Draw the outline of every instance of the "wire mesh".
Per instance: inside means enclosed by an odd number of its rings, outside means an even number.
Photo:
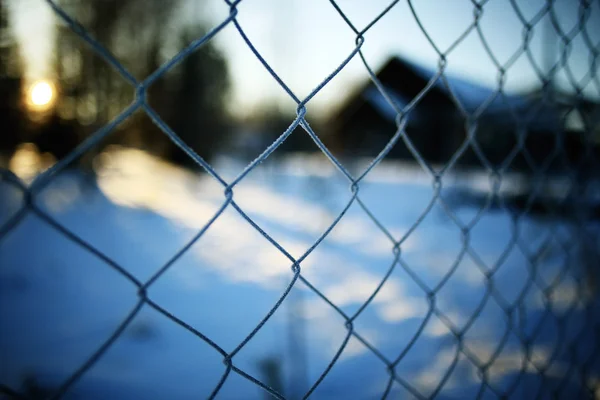
[[[527,120],[515,110],[510,110],[515,127],[515,145],[508,157],[498,165],[489,161],[477,141],[476,134],[480,117],[496,98],[506,99],[505,80],[513,64],[522,56],[526,57],[537,74],[544,96],[540,106],[557,103],[551,92],[552,78],[560,71],[565,73],[576,97],[566,113],[579,109],[585,87],[592,86],[600,92],[598,69],[599,42],[594,44],[587,21],[592,5],[591,1],[579,1],[579,22],[568,32],[559,23],[554,1],[548,1],[531,19],[525,16],[517,0],[507,3],[522,23],[522,44],[504,64],[498,60],[480,25],[480,21],[485,12],[487,1],[472,1],[473,21],[447,49],[440,49],[421,22],[412,0],[407,0],[412,16],[438,56],[438,69],[425,88],[405,106],[398,104],[368,63],[362,51],[367,32],[401,1],[393,1],[365,27],[356,27],[336,1],[330,0],[330,4],[355,35],[355,46],[343,61],[304,98],[298,97],[269,64],[252,42],[237,19],[241,1],[227,1],[229,15],[205,35],[195,40],[142,81],[138,80],[54,0],[45,0],[51,10],[83,40],[130,85],[135,94],[135,100],[114,119],[89,137],[73,151],[27,185],[9,170],[0,170],[1,179],[23,192],[23,202],[19,210],[0,226],[0,243],[30,214],[34,214],[60,235],[99,259],[129,282],[139,299],[115,330],[105,340],[49,397],[62,398],[115,343],[144,307],[152,308],[211,347],[221,355],[226,369],[209,397],[215,398],[232,374],[237,374],[256,385],[275,398],[285,398],[282,394],[236,365],[236,356],[257,334],[286,300],[293,287],[303,284],[345,320],[346,334],[335,355],[302,397],[308,399],[327,377],[353,337],[369,349],[389,376],[377,397],[390,398],[395,384],[403,387],[407,394],[419,399],[438,397],[461,359],[473,364],[480,381],[478,399],[493,393],[499,398],[510,398],[528,371],[538,375],[542,383],[532,398],[561,397],[565,385],[572,381],[581,382],[581,397],[597,397],[600,381],[594,378],[593,365],[597,360],[598,345],[584,359],[574,353],[567,369],[558,376],[558,384],[547,390],[543,383],[557,379],[552,368],[557,352],[545,361],[537,360],[532,348],[542,326],[541,320],[529,335],[524,329],[521,304],[530,287],[538,287],[544,295],[544,317],[555,320],[560,335],[564,334],[566,321],[577,305],[561,313],[554,309],[551,300],[569,266],[565,265],[560,275],[552,283],[544,282],[536,269],[542,250],[534,254],[520,236],[519,219],[529,213],[543,190],[543,183],[553,162],[560,162],[568,168],[571,196],[587,192],[589,182],[578,178],[583,169],[597,164],[592,150],[594,127],[593,121],[585,126],[585,155],[574,164],[567,160],[561,145],[565,133],[558,126],[554,131],[556,142],[552,152],[541,165],[534,160],[525,144],[527,137]],[[196,234],[147,280],[139,280],[125,268],[63,225],[36,203],[36,197],[62,172],[102,140],[139,109],[146,113],[164,134],[223,187],[223,199],[220,208]],[[216,36],[227,26],[233,26],[263,67],[296,104],[296,117],[289,127],[236,177],[229,182],[179,137],[147,102],[147,91],[156,80]],[[269,243],[289,260],[290,269],[287,287],[257,325],[231,352],[219,346],[219,338],[207,336],[153,300],[151,296],[152,287],[211,227],[227,209],[233,209]],[[300,257],[295,257],[248,215],[235,199],[236,186],[272,154],[298,127],[313,140],[317,147],[347,180],[350,197],[344,208],[327,228]],[[359,57],[373,84],[395,111],[396,131],[383,149],[361,173],[354,174],[334,155],[307,121],[307,104],[346,67],[351,60]],[[351,205],[358,205],[389,240],[391,263],[375,290],[353,315],[343,311],[302,273],[302,262],[317,248],[344,217]],[[415,215],[413,226],[399,239],[394,235],[361,198],[360,187],[365,178],[388,154],[398,142],[403,142],[419,165],[430,177],[434,195],[421,215]],[[396,270],[402,270],[420,287],[428,305],[419,328],[395,359],[390,359],[355,328],[355,322],[378,295]],[[406,133],[408,116],[435,85],[443,85],[465,121],[466,138],[450,160],[442,168],[436,168],[422,156]],[[440,205],[461,232],[462,248],[449,271],[433,288],[403,258],[402,250],[406,241],[436,205]],[[448,56],[468,35],[475,33],[498,72],[496,92],[475,110],[466,110],[445,74]],[[396,370],[433,318],[438,318],[450,331],[457,345],[448,369],[434,389],[426,394]],[[462,221],[441,194],[445,176],[468,150],[475,152],[493,187],[479,213],[468,223]],[[461,260],[470,258],[485,277],[486,293],[466,322],[459,328],[439,306],[437,296],[457,269]],[[494,265],[487,265],[471,244],[471,231],[495,202],[511,215],[513,236]],[[482,360],[470,348],[464,337],[489,302],[495,302],[503,311],[507,324],[495,349],[487,360]],[[500,190],[504,176],[517,156],[523,157],[533,173],[535,183],[521,211],[515,211],[506,203]],[[556,245],[568,255],[583,246],[593,269],[597,267],[598,256],[597,245],[584,217],[573,220],[569,238],[560,237],[557,226],[549,229],[549,236],[542,247],[546,249]],[[509,303],[495,285],[495,275],[510,252],[516,249],[524,254],[529,278],[515,303]],[[531,50],[532,30],[545,17],[549,17],[558,36],[561,56],[546,73],[536,63]],[[507,389],[496,387],[492,377],[510,335],[518,337],[524,355],[516,379]],[[582,37],[591,54],[588,73],[581,82],[576,79],[567,60],[573,38]],[[586,303],[582,300],[588,322],[582,331],[563,346],[575,350],[579,338],[592,333],[597,342],[599,325],[593,302]],[[2,384],[0,392],[8,397],[23,398],[16,389]],[[546,206],[550,215],[556,215],[570,196],[565,196],[561,204]],[[587,282],[579,281],[577,297],[584,299]]]

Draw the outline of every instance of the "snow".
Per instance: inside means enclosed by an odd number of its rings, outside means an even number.
[[[502,210],[484,213],[470,231],[469,244],[477,257],[463,252],[463,234],[437,202],[414,231],[410,231],[433,197],[432,182],[407,164],[385,163],[375,168],[361,184],[360,199],[396,240],[411,232],[401,246],[401,260],[371,304],[353,321],[354,329],[387,359],[394,361],[418,330],[430,307],[426,293],[410,274],[414,273],[425,287],[435,288],[455,266],[455,271],[436,295],[436,305],[457,329],[466,325],[489,289],[483,273],[498,264],[493,283],[500,300],[488,299],[463,339],[470,352],[484,362],[493,354],[510,323],[527,335],[537,332],[531,349],[535,360],[553,360],[549,371],[558,375],[573,360],[566,346],[576,337],[575,354],[591,354],[597,343],[589,328],[600,316],[596,310],[585,308],[596,300],[584,293],[578,282],[589,279],[577,256],[581,244],[573,241],[573,229],[567,221],[523,218],[518,222],[519,245],[511,247],[514,229],[510,216]],[[59,387],[107,338],[137,304],[137,288],[112,267],[57,232],[31,211],[0,243],[0,383],[19,391],[28,377],[49,390]],[[36,200],[40,208],[145,283],[218,212],[225,200],[222,186],[209,176],[191,173],[130,149],[105,156],[96,187],[84,182],[76,170],[60,175]],[[228,205],[199,241],[147,289],[149,298],[214,341],[227,352],[232,352],[267,314],[293,278],[292,262]],[[208,398],[226,369],[219,352],[146,304],[115,343],[69,391],[65,398]],[[290,158],[273,165],[265,163],[234,187],[234,202],[295,259],[301,257],[341,212],[352,197],[348,181],[328,163],[318,158]],[[265,383],[269,378],[260,364],[269,358],[279,363],[285,395],[298,397],[316,381],[343,343],[347,333],[343,316],[298,280],[285,302],[262,328],[233,358],[234,365]],[[323,242],[301,263],[302,275],[349,317],[360,310],[395,260],[392,242],[355,202]],[[337,363],[314,393],[314,398],[380,398],[389,381],[385,364],[361,342],[352,336]],[[414,346],[396,366],[396,373],[424,394],[432,393],[453,361],[457,350],[455,338],[442,320],[433,314]],[[513,332],[489,371],[497,388],[507,388],[521,368],[523,349]],[[477,393],[480,381],[471,363],[462,356],[441,393],[446,399]],[[232,371],[217,398],[264,398],[260,388]],[[0,180],[0,227],[22,204],[22,192]],[[539,386],[533,366],[529,366],[516,394],[524,398]],[[229,180],[244,168],[231,160],[221,160],[216,170]],[[471,205],[453,210],[464,224],[478,217],[478,207]],[[522,306],[508,318],[497,302],[514,305],[524,292]],[[393,398],[409,396],[405,389],[394,383],[391,394]],[[538,262],[532,267],[523,253],[536,254]],[[563,320],[545,314],[547,302]],[[554,287],[551,297],[544,298],[542,288]],[[529,286],[532,272],[537,279]]]
[[[392,122],[396,120],[398,113],[394,108],[375,86],[369,86],[361,96],[368,102],[387,119]],[[406,98],[396,91],[388,87],[384,87],[388,96],[390,96],[399,110],[403,110],[410,102],[410,99]],[[415,117],[414,113],[409,113],[408,118],[413,118]]]
[[[526,99],[522,96],[509,94],[494,97],[498,88],[489,88],[455,76],[444,74],[442,78],[437,79],[434,85],[444,93],[451,94],[445,82],[450,86],[452,93],[466,110],[471,113],[475,112],[481,105],[491,100],[486,112],[494,112],[505,111],[510,107],[516,110],[521,109],[529,105]],[[435,72],[428,69],[417,64],[402,60],[406,63],[419,75],[426,80],[430,80],[435,76]]]
[[[561,123],[557,108],[539,100],[535,100],[526,95],[508,93],[504,91],[500,93],[497,88],[486,87],[464,79],[444,73],[436,79],[432,87],[447,95],[453,102],[458,104],[468,114],[475,115],[483,110],[483,116],[492,117],[494,126],[501,127],[507,124],[511,127],[515,122],[515,116],[522,123],[537,131],[554,131]],[[382,116],[390,121],[395,121],[397,113],[375,86],[370,85],[362,95]],[[401,60],[425,81],[429,81],[435,77],[436,72],[406,60]],[[385,91],[393,100],[400,109],[405,108],[411,101],[390,87],[385,87]],[[410,114],[410,119],[418,116]]]

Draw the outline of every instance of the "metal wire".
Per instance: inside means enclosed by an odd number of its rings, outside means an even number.
[[[518,59],[527,58],[546,93],[557,72],[563,71],[575,94],[575,102],[568,111],[577,111],[585,88],[592,84],[600,92],[600,78],[597,71],[600,43],[594,43],[588,22],[592,3],[586,0],[579,1],[579,21],[566,33],[559,22],[554,1],[550,0],[530,19],[525,16],[518,1],[511,0],[510,5],[523,27],[523,39],[519,48],[503,63],[499,61],[480,25],[488,1],[473,1],[473,22],[445,49],[439,48],[421,20],[412,0],[406,0],[413,18],[439,59],[438,70],[421,92],[403,107],[396,102],[372,69],[362,51],[366,33],[401,1],[395,0],[362,29],[355,26],[336,1],[329,1],[339,16],[355,34],[355,47],[340,64],[303,99],[297,96],[269,64],[249,38],[237,18],[241,1],[225,1],[229,7],[229,16],[204,36],[195,40],[143,81],[139,81],[54,0],[45,0],[55,14],[131,85],[135,95],[133,102],[112,121],[94,133],[68,155],[39,175],[29,187],[10,171],[0,170],[2,180],[18,189],[25,196],[21,208],[0,226],[0,243],[32,212],[55,232],[96,257],[131,283],[139,298],[123,320],[105,340],[62,384],[51,396],[55,400],[65,395],[110,348],[145,306],[152,308],[211,347],[222,356],[225,369],[209,398],[215,398],[234,372],[278,399],[285,397],[236,365],[236,356],[257,334],[286,300],[293,286],[304,285],[343,318],[347,332],[334,356],[302,397],[307,399],[327,377],[352,338],[363,344],[380,362],[389,375],[387,385],[381,388],[380,398],[388,398],[397,384],[417,399],[436,398],[441,392],[462,358],[474,366],[481,381],[477,399],[490,392],[501,398],[510,398],[527,372],[533,369],[544,383],[556,378],[550,369],[558,353],[557,347],[546,362],[537,361],[532,353],[532,345],[546,319],[553,319],[558,327],[558,335],[565,341],[566,321],[575,308],[575,303],[564,314],[555,311],[550,300],[570,267],[565,264],[553,282],[545,282],[536,269],[540,255],[532,252],[520,235],[520,218],[528,213],[541,194],[541,184],[534,187],[523,210],[514,212],[499,189],[516,156],[522,156],[539,181],[543,181],[553,162],[561,162],[574,180],[585,161],[597,166],[591,147],[593,126],[586,126],[586,153],[576,166],[566,158],[561,143],[565,133],[557,127],[555,148],[542,165],[538,165],[524,144],[527,137],[528,120],[512,109],[505,92],[505,78]],[[63,225],[37,205],[36,196],[66,168],[109,135],[117,127],[138,110],[145,112],[164,134],[223,187],[223,201],[219,209],[201,229],[147,280],[141,281],[125,268]],[[296,117],[291,125],[235,178],[228,181],[179,137],[146,101],[146,92],[153,82],[221,32],[227,25],[232,25],[263,67],[296,104]],[[173,314],[151,298],[151,287],[203,236],[228,208],[234,210],[269,243],[289,260],[290,270],[288,285],[254,329],[229,353],[219,345],[219,338],[210,338]],[[253,220],[235,200],[236,187],[253,170],[270,156],[299,126],[345,178],[349,185],[349,198],[342,210],[320,236],[297,258]],[[360,174],[353,175],[323,142],[307,121],[307,104],[356,57],[360,58],[374,86],[396,113],[396,130],[384,148]],[[374,291],[352,315],[346,313],[303,275],[302,262],[322,243],[355,203],[389,240],[391,262]],[[433,196],[423,212],[414,216],[414,223],[402,237],[396,239],[383,220],[378,219],[360,195],[361,182],[388,154],[400,141],[406,146],[416,161],[431,178]],[[374,300],[397,269],[406,273],[422,291],[428,306],[421,323],[406,345],[394,359],[390,359],[355,328],[355,322]],[[437,169],[424,158],[406,133],[407,117],[436,85],[443,85],[465,122],[466,139],[443,167]],[[405,242],[421,224],[437,203],[461,232],[462,247],[447,274],[432,288],[401,255]],[[445,74],[448,57],[468,35],[476,35],[498,74],[496,91],[473,112],[465,108]],[[456,347],[449,366],[435,389],[425,394],[397,370],[434,317],[440,320],[452,334]],[[488,175],[492,189],[476,216],[468,224],[462,221],[441,194],[444,176],[468,150],[472,150]],[[461,327],[457,326],[439,306],[437,296],[465,259],[472,261],[485,277],[487,292]],[[506,103],[514,121],[516,144],[506,159],[498,166],[487,159],[476,138],[479,120],[490,104],[498,98]],[[575,377],[582,383],[581,396],[592,397],[598,392],[600,381],[592,382],[592,366],[598,359],[598,345],[584,361],[575,355],[576,339],[592,332],[598,340],[599,327],[593,305],[585,304],[590,323],[572,340],[563,345],[572,352],[571,362],[557,385],[547,388],[543,383],[531,398],[560,397],[566,385]],[[498,201],[502,209],[512,215],[512,238],[494,265],[488,265],[472,246],[471,230],[490,209],[493,201]],[[484,309],[490,302],[500,307],[505,315],[506,326],[496,347],[487,361],[480,359],[463,339]],[[494,284],[495,275],[513,250],[522,253],[527,262],[528,278],[516,301],[510,304]],[[559,38],[560,56],[549,72],[543,72],[532,53],[531,44],[533,28],[547,16]],[[518,338],[525,355],[516,379],[507,390],[497,387],[489,375],[512,334]],[[571,241],[560,236],[556,227],[548,230],[548,236],[540,248],[544,249],[557,245],[566,254],[571,254],[579,244],[587,246],[597,261],[597,245],[587,229],[584,220],[574,220]],[[520,307],[531,287],[537,287],[544,295],[544,316],[529,335],[523,328],[525,317]],[[567,60],[574,37],[581,37],[591,53],[588,72],[582,80],[577,80]],[[0,394],[21,398],[15,389],[2,384]],[[542,103],[555,104],[552,96],[548,94]],[[549,215],[557,215],[558,209],[548,206]],[[578,288],[582,290],[586,283],[578,281]]]

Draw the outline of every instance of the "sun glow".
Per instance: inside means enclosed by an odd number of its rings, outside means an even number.
[[[27,102],[30,108],[35,111],[44,111],[49,109],[54,104],[56,93],[54,86],[51,82],[47,81],[38,81],[33,83],[29,89],[27,98]]]

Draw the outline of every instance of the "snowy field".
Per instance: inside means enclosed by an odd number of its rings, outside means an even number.
[[[395,254],[393,242],[355,200],[333,231],[301,262],[301,275],[349,317],[361,310],[352,327],[364,342],[351,335],[339,358],[310,398],[380,399],[389,386],[390,377],[383,359],[397,363],[388,398],[413,398],[414,393],[441,398],[497,398],[495,393],[514,388],[512,399],[550,398],[553,389],[570,398],[582,398],[581,384],[595,386],[600,375],[600,349],[596,349],[600,312],[594,292],[593,274],[581,228],[594,238],[595,222],[579,228],[566,220],[522,217],[514,224],[509,213],[497,207],[481,214],[475,204],[463,206],[448,202],[453,215],[465,225],[478,218],[466,236],[437,201],[412,231],[416,221],[429,208],[434,192],[430,179],[410,166],[388,163],[376,167],[360,185],[359,199],[396,241],[410,233]],[[0,384],[38,399],[58,388],[101,346],[138,303],[137,288],[119,272],[60,233],[31,211],[0,242]],[[102,157],[95,186],[73,171],[60,175],[37,197],[36,204],[54,219],[145,283],[219,211],[225,201],[224,188],[216,180],[165,164],[137,151],[120,151]],[[233,351],[269,312],[294,277],[291,261],[229,205],[196,243],[147,289],[151,300],[210,339],[227,352]],[[220,352],[148,305],[144,305],[122,334],[65,395],[65,399],[196,399],[209,397],[227,369]],[[234,188],[235,204],[295,259],[303,256],[353,198],[348,181],[328,163],[314,158],[292,158],[259,166]],[[286,299],[256,335],[233,356],[233,365],[264,383],[278,388],[287,398],[299,398],[315,383],[344,344],[348,334],[342,314],[298,279]],[[269,397],[260,388],[232,370],[216,397],[226,399],[260,399]],[[0,227],[22,206],[24,194],[4,181],[0,181]],[[244,166],[223,159],[215,168],[229,182]],[[469,182],[480,191],[492,187],[482,174]],[[488,366],[486,380],[493,389],[483,386],[474,362]],[[387,282],[365,308],[361,308],[391,269]],[[459,181],[448,175],[442,182],[449,189]],[[511,191],[516,180],[505,179],[501,189]],[[460,346],[454,334],[469,325]],[[425,292],[436,288],[434,298]]]

